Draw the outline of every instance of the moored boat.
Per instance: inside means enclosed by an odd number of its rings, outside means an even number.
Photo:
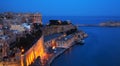
[[[84,45],[85,41],[83,40],[78,40],[77,39],[76,44]]]

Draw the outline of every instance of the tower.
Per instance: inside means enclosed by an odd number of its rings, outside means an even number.
[[[40,13],[36,13],[32,15],[32,19],[33,23],[37,23],[42,24],[42,17]]]

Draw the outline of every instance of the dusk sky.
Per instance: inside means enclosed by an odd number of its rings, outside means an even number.
[[[120,0],[1,0],[0,5],[0,12],[5,12],[9,11],[16,12],[39,12],[44,16],[52,16],[50,15],[55,16],[120,16]]]

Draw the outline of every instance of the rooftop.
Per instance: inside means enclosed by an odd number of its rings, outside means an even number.
[[[55,33],[57,34],[54,34],[47,36],[44,37],[44,41],[46,42],[57,37],[61,36],[63,34],[59,33]]]
[[[71,35],[69,35],[60,39],[57,40],[59,41],[65,41],[72,38],[74,36]]]
[[[6,35],[0,35],[0,39],[6,40],[10,38]]]

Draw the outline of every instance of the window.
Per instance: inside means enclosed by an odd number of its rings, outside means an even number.
[[[2,48],[0,48],[0,53],[2,53]]]

